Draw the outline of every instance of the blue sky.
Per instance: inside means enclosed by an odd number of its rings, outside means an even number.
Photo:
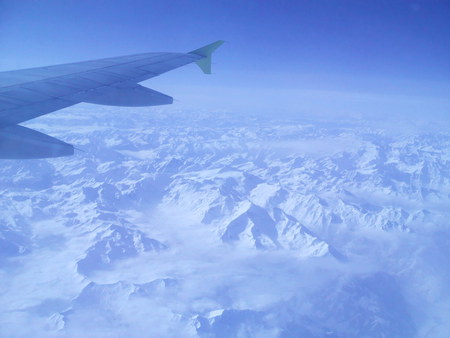
[[[450,112],[450,3],[446,1],[415,1],[389,0],[369,1],[329,0],[307,1],[112,1],[26,1],[0,0],[0,71],[151,51],[188,51],[221,38],[229,42],[216,53],[213,76],[205,77],[193,66],[177,70],[147,82],[146,85],[170,94],[187,107],[223,110],[252,111],[272,111],[351,114],[404,113],[430,114],[435,113],[446,114]]]

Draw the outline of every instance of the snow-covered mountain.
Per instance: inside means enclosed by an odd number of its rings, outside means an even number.
[[[151,109],[113,109],[83,105],[29,122],[32,127],[74,144],[80,150],[75,156],[61,159],[0,162],[0,337],[50,336],[77,337],[89,332],[92,337],[324,337],[379,337],[448,336],[450,332],[450,269],[446,260],[450,252],[450,132],[407,130],[364,120],[337,121],[322,119],[280,118]]]

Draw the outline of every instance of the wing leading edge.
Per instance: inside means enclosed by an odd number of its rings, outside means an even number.
[[[46,135],[49,139],[43,138],[41,133],[16,125],[20,123],[81,102],[118,106],[148,106],[170,104],[174,101],[171,97],[140,85],[138,83],[195,61],[205,74],[211,74],[211,55],[224,41],[217,41],[188,53],[148,53],[60,65],[4,72],[0,72],[0,158],[40,158],[73,155],[73,147],[63,142]],[[42,150],[30,151],[33,156],[28,157],[27,153],[24,149],[28,147]],[[43,151],[42,144],[53,145],[49,149]],[[55,151],[55,143],[62,147],[59,151]],[[15,155],[14,145],[18,146]],[[35,146],[40,143],[40,147]],[[17,135],[12,137],[18,131]]]

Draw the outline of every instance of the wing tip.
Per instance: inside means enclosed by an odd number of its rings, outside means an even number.
[[[210,55],[226,41],[223,40],[218,40],[214,42],[199,48],[188,53],[193,54],[195,54],[203,57],[207,57],[212,56]]]
[[[211,74],[211,67],[212,53],[218,48],[226,41],[223,40],[219,40],[204,46],[195,50],[190,52],[190,54],[194,54],[203,57],[195,62],[205,74]]]

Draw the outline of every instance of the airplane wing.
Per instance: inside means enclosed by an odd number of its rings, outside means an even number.
[[[188,53],[147,53],[51,66],[12,71],[0,72],[0,158],[40,158],[73,155],[73,146],[51,137],[17,124],[57,110],[83,102],[116,106],[148,106],[170,104],[174,101],[171,97],[140,85],[138,83],[195,61],[205,74],[211,74],[211,56],[213,51],[222,45],[223,41],[217,41]]]

